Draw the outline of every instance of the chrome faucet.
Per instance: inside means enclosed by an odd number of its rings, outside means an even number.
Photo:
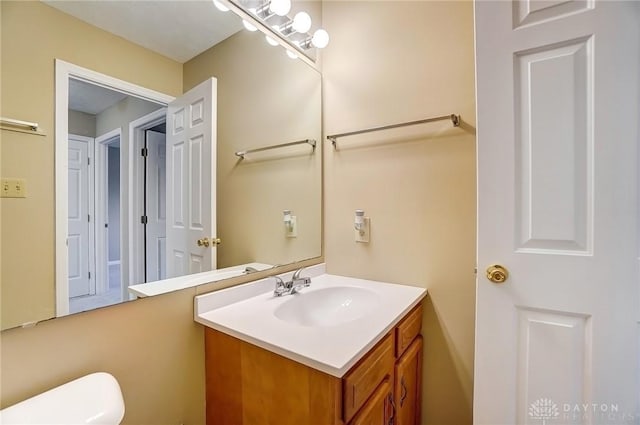
[[[311,282],[310,277],[299,277],[303,269],[302,268],[295,271],[292,277],[291,281],[286,282],[282,280],[279,276],[273,276],[276,281],[276,285],[274,291],[274,296],[278,297],[289,294],[292,295],[298,292],[301,288],[310,286]]]
[[[311,282],[310,277],[300,277],[301,271],[302,273],[303,267],[294,272],[291,282],[291,289],[290,293],[293,294],[297,293],[301,288],[310,286]]]

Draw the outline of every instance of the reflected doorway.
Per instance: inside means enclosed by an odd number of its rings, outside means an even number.
[[[75,313],[116,304],[129,299],[128,288],[128,278],[132,264],[127,258],[129,235],[130,231],[126,222],[129,198],[142,186],[146,192],[148,183],[153,183],[157,189],[148,191],[156,206],[164,202],[165,194],[158,192],[157,188],[165,187],[166,166],[160,166],[166,155],[157,151],[165,146],[157,141],[164,140],[163,122],[149,131],[153,156],[149,170],[154,175],[148,179],[146,172],[135,176],[137,180],[127,179],[127,164],[136,164],[141,151],[129,149],[129,134],[131,123],[153,112],[165,110],[164,106],[84,80],[69,78],[68,115],[68,217],[68,313]],[[161,274],[162,267],[155,267]]]

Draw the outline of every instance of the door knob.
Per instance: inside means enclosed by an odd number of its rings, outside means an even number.
[[[212,238],[211,241],[213,245],[220,245],[222,242],[220,238]]]
[[[509,275],[508,271],[505,267],[495,264],[488,267],[486,271],[486,275],[488,279],[492,282],[497,283],[504,283],[508,279]]]
[[[209,238],[200,238],[202,239],[198,239],[197,244],[199,246],[209,247],[210,244],[209,239]]]

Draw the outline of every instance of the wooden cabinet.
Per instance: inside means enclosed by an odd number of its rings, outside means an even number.
[[[350,423],[350,425],[388,425],[391,423],[394,414],[392,400],[393,402],[393,395],[391,386],[389,379],[385,379],[378,387],[364,407],[360,411],[354,419]]]
[[[395,377],[394,394],[396,414],[395,425],[420,425],[421,401],[422,356],[423,344],[422,337],[418,335],[406,351],[397,362],[395,366]]]
[[[389,334],[357,364],[343,377],[344,419],[348,422],[370,397],[383,380],[390,378],[392,374],[395,360],[394,351],[394,342],[393,335]]]
[[[209,425],[420,425],[422,338],[420,334],[422,319],[422,306],[418,305],[353,367],[340,379],[209,328],[205,328],[206,392],[206,418]]]

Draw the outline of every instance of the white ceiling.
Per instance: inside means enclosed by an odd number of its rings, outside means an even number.
[[[120,1],[104,0],[42,0],[46,4],[141,46],[183,63],[232,35],[242,28],[241,20],[232,12],[221,12],[216,8],[211,0],[127,0]]]

